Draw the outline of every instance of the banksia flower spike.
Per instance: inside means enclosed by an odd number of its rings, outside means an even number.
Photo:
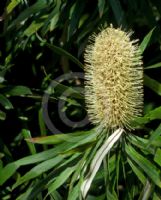
[[[131,121],[142,113],[143,97],[143,71],[142,67],[141,54],[137,45],[135,44],[137,40],[130,41],[131,32],[127,33],[118,28],[117,30],[112,27],[103,30],[97,35],[92,36],[93,43],[87,46],[85,53],[85,64],[86,62],[85,71],[86,86],[85,91],[86,103],[89,117],[93,123],[97,125],[102,124],[103,127],[112,128],[125,128],[132,129],[131,125]]]
[[[114,130],[114,133],[109,136],[101,147],[97,151],[91,163],[89,172],[81,187],[82,196],[85,198],[92,182],[104,158],[113,146],[121,136],[124,131],[133,129],[131,122],[142,113],[143,99],[143,71],[141,57],[141,53],[136,43],[138,40],[130,40],[131,32],[126,33],[119,28],[115,29],[112,26],[102,30],[98,35],[94,34],[90,39],[92,43],[87,46],[85,53],[85,96],[87,109],[90,119],[93,124],[98,125],[101,129]]]

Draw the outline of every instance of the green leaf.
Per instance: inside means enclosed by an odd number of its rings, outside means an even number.
[[[42,108],[40,108],[38,113],[38,117],[39,125],[41,136],[46,136],[47,134],[47,132],[45,124],[43,117],[42,110]],[[48,149],[47,148],[47,146],[45,145],[43,145],[44,150]]]
[[[33,188],[33,189],[29,195],[28,196],[26,200],[30,200],[34,199],[35,200],[35,199],[40,192],[44,189],[49,182],[51,183],[51,181],[55,180],[55,177],[60,174],[60,172],[65,170],[68,166],[69,165],[71,165],[72,161],[76,159],[79,155],[80,157],[80,153],[76,153],[69,157],[69,159],[65,159],[57,168],[56,166],[56,169],[51,172],[47,174],[46,175],[44,178],[39,181],[38,182]]]
[[[6,9],[8,15],[9,14],[10,14],[19,3],[21,3],[21,0],[12,0],[8,5]]]
[[[44,23],[43,27],[41,31],[41,32],[44,37],[47,32],[48,32],[48,31],[50,27],[50,31],[53,31],[56,27],[57,23],[59,20],[60,13],[61,7],[60,9],[61,5],[62,2],[58,0],[57,0],[54,2],[55,4],[56,5],[52,4],[56,7],[53,7],[52,11],[48,16],[45,22]]]
[[[128,158],[127,159],[127,160],[133,171],[136,175],[139,180],[140,180],[143,185],[145,185],[146,181],[146,178],[142,172],[136,165],[133,161]]]
[[[147,146],[149,142],[149,140],[144,138],[138,137],[140,136],[132,135],[132,134],[127,137],[127,138],[131,144],[135,145],[136,147],[144,151],[145,153],[145,150],[148,154],[152,154],[153,156],[154,152],[154,148],[150,147]]]
[[[151,183],[147,180],[145,185],[144,186],[142,191],[140,195],[138,200],[147,200],[151,197],[153,189],[154,189],[154,184]]]
[[[15,86],[7,88],[7,91],[4,93],[11,96],[18,96],[32,94],[31,90],[29,90],[31,89],[25,86]]]
[[[50,25],[50,31],[53,31],[56,27],[57,24],[59,20],[60,15],[59,17],[59,13],[57,13],[52,17]]]
[[[61,55],[65,56],[76,64],[81,68],[83,69],[84,67],[82,63],[75,57],[71,54],[65,50],[61,48],[54,45],[52,45],[48,43],[45,42],[44,44],[48,47],[53,51],[58,54]]]
[[[140,48],[141,53],[143,53],[148,45],[152,36],[153,32],[155,28],[154,28],[146,35],[141,43],[139,48]]]
[[[67,200],[77,200],[79,195],[80,189],[80,181],[71,191],[68,195],[68,196]]]
[[[40,41],[54,52],[58,54],[59,55],[67,57],[69,59],[79,66],[79,67],[83,69],[84,67],[84,65],[76,58],[71,54],[65,50],[61,48],[54,45],[50,44],[45,41],[37,34],[37,36]]]
[[[144,85],[148,87],[156,93],[161,96],[161,83],[160,83],[157,81],[144,74]]]
[[[150,69],[160,68],[161,66],[161,62],[154,64],[146,67],[144,68],[145,70]]]
[[[48,189],[48,192],[49,194],[58,188],[63,184],[65,183],[65,182],[75,170],[76,168],[76,166],[72,167],[69,167],[64,170],[57,178],[56,176],[56,180],[52,183],[50,185]]]
[[[140,167],[155,184],[161,188],[161,184],[160,175],[158,171],[159,171],[152,163],[143,156],[137,152],[134,148],[131,148],[133,147],[126,144],[125,147],[126,152],[131,159]]]
[[[8,109],[13,109],[13,105],[12,104],[4,95],[0,94],[0,103],[5,109],[10,110]]]
[[[21,184],[34,178],[49,170],[54,167],[62,161],[63,161],[64,157],[60,155],[58,156],[57,156],[51,159],[45,161],[39,164],[33,168],[23,176],[19,178],[15,184],[13,185],[13,189],[20,185]]]
[[[118,200],[118,198],[113,194],[111,192],[108,187],[107,189],[106,187],[106,196],[108,196],[110,200]]]
[[[16,171],[18,167],[16,164],[17,163],[14,163],[6,165],[2,170],[1,168],[0,175],[0,185],[3,185],[3,182],[4,184],[6,180],[7,181]]]
[[[161,131],[161,124],[160,124],[157,129],[153,132],[152,133],[147,144],[147,148],[148,147],[152,144],[154,144],[152,143],[156,140],[159,140],[160,139]]]
[[[81,0],[77,0],[76,2],[72,13],[70,22],[68,32],[68,41],[75,32],[78,28],[80,18],[81,18],[83,10],[84,10],[85,5],[83,1]]]
[[[33,21],[27,28],[24,32],[24,36],[25,34],[28,38],[29,37],[40,29],[44,24],[43,20],[39,19],[39,21],[37,20],[38,21]]]
[[[36,14],[34,13],[40,12],[41,9],[45,9],[47,6],[47,2],[44,0],[39,0],[37,1],[36,2],[36,3],[29,7],[19,14],[19,16],[14,20],[12,22],[8,27],[8,31],[9,31],[13,30],[16,25],[17,28],[19,24],[19,27],[23,25],[24,24],[20,22],[22,22],[29,18],[30,16]]]
[[[6,113],[0,110],[0,120],[5,120],[6,118]]]
[[[105,200],[106,198],[105,194],[98,196],[93,196],[89,195],[87,196],[87,200]],[[111,200],[113,199],[111,199],[110,198],[110,197],[108,198]],[[115,200],[116,200],[116,199],[115,198]]]
[[[161,194],[156,194],[158,193],[154,192],[153,199],[151,200],[160,200],[161,198]]]
[[[120,1],[117,1],[109,0],[109,3],[111,6],[115,17],[118,25],[121,26],[125,27],[127,23],[126,22],[124,9],[123,11]]]
[[[82,131],[73,133],[63,134],[57,134],[49,136],[42,137],[38,137],[29,139],[26,140],[34,143],[43,144],[56,144],[61,143],[65,141],[70,142],[68,143],[73,143],[82,142],[83,138],[86,142],[86,139],[89,143],[88,137],[89,139],[90,137],[92,142],[93,140],[96,136],[96,132],[93,129],[89,131]]]
[[[31,134],[29,130],[25,129],[22,129],[22,132],[21,132],[25,139],[27,139],[31,138]],[[27,143],[29,149],[31,153],[32,154],[36,154],[36,149],[34,144],[32,143]]]
[[[154,160],[157,164],[161,166],[161,149],[159,148],[158,148],[155,155]]]
[[[147,114],[146,113],[145,118],[149,120],[150,121],[157,119],[161,119],[161,106],[159,107],[158,107],[151,111]]]
[[[100,17],[102,17],[103,13],[104,13],[105,3],[106,3],[105,0],[98,0],[98,8]]]
[[[14,162],[7,164],[0,172],[0,185],[2,185],[15,173],[17,169],[21,166],[32,164],[39,162],[41,162],[45,160],[47,160],[53,157],[58,153],[58,149],[55,148],[54,152],[53,149],[48,150],[40,153],[38,153],[34,155],[28,156]]]
[[[41,135],[42,136],[43,136],[47,135],[47,132],[43,118],[42,111],[42,107],[39,111],[38,116],[39,124]]]
[[[28,195],[29,195],[33,188],[34,187],[30,186],[26,189],[28,190],[26,191],[22,194],[17,197],[16,200],[26,200]]]
[[[49,195],[55,200],[63,200],[63,197],[56,191],[53,192]]]
[[[70,87],[58,82],[58,81],[53,80],[51,86],[51,89],[49,86],[49,89],[48,87],[49,91],[48,92],[52,94],[53,93],[56,95],[63,95],[61,94],[67,90],[69,92],[70,96],[71,97],[79,99],[84,99],[84,97],[81,93],[80,91],[75,88]],[[52,91],[53,87],[54,86],[55,86],[54,89],[54,91]],[[51,90],[50,92],[50,88]]]

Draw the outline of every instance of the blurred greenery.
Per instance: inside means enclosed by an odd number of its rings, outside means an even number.
[[[76,72],[83,72],[83,53],[89,37],[93,32],[98,32],[101,26],[112,24],[116,27],[121,27],[125,30],[134,30],[132,38],[139,39],[140,48],[143,53],[144,71],[144,111],[143,116],[137,119],[134,124],[137,129],[131,133],[126,134],[111,152],[97,174],[90,190],[87,200],[102,200],[106,199],[113,200],[121,199],[125,200],[144,199],[161,200],[161,94],[161,4],[159,0],[90,0],[86,1],[78,0],[35,0],[31,1],[25,0],[1,0],[0,13],[0,188],[0,199],[4,200],[11,199],[22,200],[29,199],[73,200],[80,199],[80,186],[86,174],[84,163],[86,162],[88,168],[93,156],[105,137],[89,124],[79,128],[77,122],[83,119],[86,114],[83,92],[78,89],[83,87],[83,78],[77,77],[75,79],[57,82],[56,78],[67,73]],[[44,121],[42,101],[44,94],[50,93],[48,108],[49,115],[53,123],[62,134],[53,134]],[[60,101],[64,102],[61,112],[65,112],[69,119],[76,122],[74,126],[69,126],[61,120],[59,106]],[[53,79],[57,85],[51,92],[50,84]],[[62,96],[63,92],[69,90],[71,94],[67,97]]]

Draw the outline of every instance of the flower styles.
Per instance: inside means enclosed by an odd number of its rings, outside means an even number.
[[[93,124],[100,125],[104,128],[116,129],[117,128],[123,128],[132,129],[131,123],[134,119],[136,117],[140,116],[142,112],[143,102],[143,70],[141,58],[141,53],[138,46],[136,45],[137,40],[130,40],[131,32],[126,33],[119,28],[115,29],[112,26],[102,30],[99,34],[95,34],[90,38],[91,42],[86,48],[85,53],[85,96],[88,113],[89,117]]]

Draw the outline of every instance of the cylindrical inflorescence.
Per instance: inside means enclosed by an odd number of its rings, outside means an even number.
[[[132,129],[131,123],[134,119],[136,117],[140,116],[142,112],[143,102],[143,70],[141,58],[141,53],[136,43],[138,40],[130,40],[131,32],[127,33],[121,30],[120,28],[116,29],[111,26],[101,31],[98,35],[94,34],[91,38],[91,43],[87,47],[85,51],[85,94],[86,104],[90,120],[91,120],[93,124],[100,125],[104,128],[109,128],[113,129],[118,128],[123,128]]]

